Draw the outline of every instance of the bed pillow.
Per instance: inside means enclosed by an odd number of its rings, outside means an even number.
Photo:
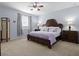
[[[61,31],[62,30],[58,27],[49,27],[49,32],[55,32],[60,33]]]
[[[48,27],[39,27],[40,31],[46,31],[47,32],[48,31]]]

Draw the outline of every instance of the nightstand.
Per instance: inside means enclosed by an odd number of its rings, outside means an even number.
[[[66,30],[62,32],[62,40],[65,41],[76,43],[79,43],[78,36],[78,31],[68,31]]]
[[[40,29],[36,29],[33,31],[40,31]]]

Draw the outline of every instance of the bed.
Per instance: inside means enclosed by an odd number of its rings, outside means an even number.
[[[47,29],[47,26],[49,28],[53,27],[57,27],[58,28],[59,27],[61,31],[60,34],[58,34],[54,32],[54,33],[50,31],[34,31],[30,32],[27,36],[28,40],[34,41],[40,43],[44,45],[47,45],[49,49],[50,48],[51,50],[52,46],[53,45],[58,41],[60,40],[62,32],[63,25],[60,23],[56,23],[58,22],[54,19],[50,19],[48,20],[47,21],[45,25]]]

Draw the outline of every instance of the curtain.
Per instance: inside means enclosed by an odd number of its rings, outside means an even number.
[[[17,36],[22,36],[22,20],[21,16],[23,16],[19,13],[17,13]],[[28,16],[28,32],[29,34],[32,30],[32,16]]]
[[[28,26],[29,30],[28,28],[28,33],[32,31],[32,16],[28,16],[29,20],[29,28]]]
[[[21,36],[22,34],[22,26],[21,15],[20,13],[17,13],[17,36]]]

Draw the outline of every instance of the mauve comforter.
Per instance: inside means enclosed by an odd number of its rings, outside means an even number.
[[[48,32],[42,31],[33,31],[28,34],[36,37],[47,39],[50,40],[51,44],[51,45],[56,42],[56,37],[59,36],[59,33]]]

